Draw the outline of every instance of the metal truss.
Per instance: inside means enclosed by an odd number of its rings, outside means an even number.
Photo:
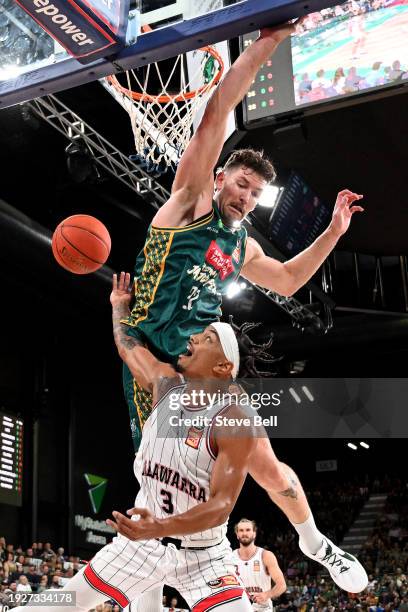
[[[64,104],[54,96],[50,95],[33,100],[26,105],[38,116],[43,119],[74,143],[79,139],[86,145],[93,158],[100,166],[143,198],[156,209],[168,200],[170,193],[165,189],[153,178],[130,160]],[[293,297],[285,297],[254,284],[254,288],[266,297],[282,310],[290,316],[294,325],[303,331],[307,328],[319,332],[326,332],[331,326],[331,321],[326,324],[306,306]]]
[[[29,101],[27,105],[33,112],[37,116],[44,120],[61,133],[69,140],[74,143],[80,140],[85,144],[95,162],[114,177],[119,180],[145,200],[156,210],[169,199],[170,193],[163,187],[150,175],[116,148],[58,99],[51,95]]]
[[[292,320],[293,325],[303,331],[307,330],[318,333],[326,333],[332,326],[331,316],[326,323],[309,308],[293,297],[285,297],[280,295],[272,290],[268,290],[252,283],[255,289],[266,297],[287,314],[289,315]]]

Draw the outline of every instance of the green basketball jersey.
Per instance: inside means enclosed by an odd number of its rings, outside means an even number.
[[[226,292],[228,285],[238,277],[244,261],[247,236],[245,228],[230,229],[223,225],[218,208],[214,203],[209,214],[182,228],[161,228],[150,225],[144,247],[137,257],[135,269],[135,305],[129,317],[121,322],[128,324],[128,334],[136,336],[148,344],[150,350],[162,361],[176,363],[178,356],[187,351],[187,342],[192,334],[198,333],[221,316],[222,294]],[[136,451],[141,438],[141,429],[150,412],[151,406],[151,395],[140,388],[125,364],[123,374],[124,389],[129,408],[133,441]]]
[[[136,302],[129,318],[123,322],[129,326],[129,334],[135,329],[144,336],[152,351],[161,359],[167,361],[175,361],[178,356],[186,351],[186,346],[191,334],[201,332],[207,325],[221,317],[221,300],[230,283],[238,277],[244,261],[247,235],[245,228],[229,229],[223,225],[215,203],[211,212],[206,216],[183,228],[159,228],[150,226],[144,248],[137,258],[135,270],[136,284],[135,296]]]

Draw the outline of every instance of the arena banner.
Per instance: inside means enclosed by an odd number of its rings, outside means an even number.
[[[124,47],[126,39],[126,32],[129,9],[129,0],[74,0],[15,0],[35,21],[71,55],[83,64],[115,54]]]
[[[74,541],[76,550],[80,550],[83,557],[88,558],[96,550],[110,542],[114,534],[114,530],[106,524],[105,520],[110,514],[112,508],[115,507],[115,495],[112,495],[112,486],[110,480],[104,476],[85,472],[84,473],[77,469],[75,472],[75,499],[73,521],[73,529]]]

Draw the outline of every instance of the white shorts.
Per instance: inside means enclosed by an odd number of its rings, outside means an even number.
[[[164,545],[158,540],[134,542],[120,535],[98,552],[84,571],[84,577],[90,586],[112,599],[124,608],[143,594],[164,584],[168,584],[177,589],[194,612],[204,612],[225,603],[248,600],[244,587],[235,573],[235,568],[228,563],[227,558],[232,552],[227,540],[215,546],[202,549],[178,549],[172,544]]]

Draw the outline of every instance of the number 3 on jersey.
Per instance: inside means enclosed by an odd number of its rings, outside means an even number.
[[[172,499],[172,494],[164,489],[160,490],[160,494],[163,498],[163,503],[161,507],[164,512],[168,514],[173,514],[174,512],[174,507]]]

